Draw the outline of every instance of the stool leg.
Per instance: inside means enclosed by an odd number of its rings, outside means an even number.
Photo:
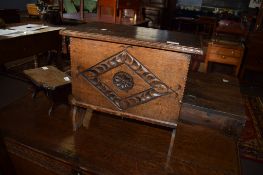
[[[53,110],[55,107],[55,103],[53,101],[52,104],[48,111],[48,114],[50,117]]]
[[[38,68],[39,64],[38,66],[38,60],[37,55],[34,55],[34,67],[37,68]]]
[[[32,93],[32,98],[35,99],[39,91],[40,91],[42,90],[38,87],[34,86],[31,87],[34,89]]]

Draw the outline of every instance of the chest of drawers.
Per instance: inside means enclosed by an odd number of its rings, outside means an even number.
[[[244,48],[241,44],[233,44],[214,42],[210,42],[208,45],[205,62],[205,69],[207,72],[209,62],[213,62],[231,65],[235,66],[235,75],[238,75],[239,71],[243,56]]]

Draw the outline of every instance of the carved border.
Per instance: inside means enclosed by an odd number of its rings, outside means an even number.
[[[97,89],[106,97],[120,110],[125,110],[132,107],[142,104],[146,103],[159,97],[167,95],[174,92],[178,97],[178,93],[174,91],[159,79],[134,57],[130,54],[129,54],[126,49],[110,57],[87,69],[83,71],[80,70],[80,67],[78,67],[78,71],[81,76]],[[100,80],[99,76],[121,65],[125,65],[143,79],[147,83],[152,87],[142,92],[135,94],[123,99],[116,94],[113,90]],[[179,90],[182,86],[178,85],[177,90]]]
[[[65,30],[61,30],[60,33],[62,35],[73,37],[81,38],[85,38],[95,40],[107,41],[117,43],[132,45],[145,47],[159,49],[171,51],[173,51],[185,53],[200,55],[202,55],[204,54],[202,49],[200,48],[186,46],[173,44],[161,43],[163,42],[146,41],[130,38],[116,36],[101,34],[97,33],[85,32],[81,32],[67,29]]]

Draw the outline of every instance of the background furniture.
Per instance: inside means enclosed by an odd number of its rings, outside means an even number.
[[[239,139],[242,130],[245,124],[246,118],[242,97],[240,91],[238,79],[234,77],[216,73],[211,73],[207,74],[195,72],[190,72],[187,82],[186,87],[185,93],[180,114],[180,121],[188,123],[201,125],[216,129],[225,134],[235,138]]]
[[[48,111],[49,116],[50,116],[53,109],[57,106],[61,104],[67,104],[68,99],[68,95],[71,91],[71,78],[66,74],[55,67],[53,66],[47,66],[43,67],[24,70],[24,72],[26,75],[32,82],[35,87],[34,88],[33,97],[34,99],[39,91],[44,91],[51,101],[51,106]]]
[[[204,127],[179,124],[170,163],[167,169],[163,168],[170,136],[170,131],[132,121],[118,118],[110,115],[95,112],[90,124],[89,128],[80,128],[77,132],[73,132],[70,117],[70,109],[65,106],[61,106],[55,110],[52,118],[48,117],[46,112],[49,107],[49,101],[44,95],[40,95],[36,101],[32,101],[30,96],[23,98],[0,111],[0,130],[4,132],[2,139],[6,146],[9,157],[10,157],[17,175],[27,175],[31,174],[40,175],[46,174],[50,175],[81,174],[89,175],[92,174],[142,174],[174,175],[181,174],[187,175],[198,174],[219,174],[240,175],[240,169],[237,145],[235,141],[213,130]]]
[[[203,36],[207,38],[211,38],[213,34],[217,24],[217,19],[215,17],[201,16],[196,19],[195,20],[196,29],[196,33]]]
[[[61,37],[59,33],[60,28],[49,27],[34,31],[30,34],[21,32],[19,35],[12,36],[10,37],[4,36],[0,36],[0,50],[1,56],[0,61],[0,65],[3,65],[5,63],[19,59],[27,57],[32,56],[52,50],[56,50],[59,54],[61,50]]]
[[[168,0],[148,0],[145,4],[143,8],[144,9],[143,14],[144,12],[145,19],[149,20],[149,27],[154,28],[162,29],[165,28],[166,22],[167,24],[168,19],[166,19],[167,15],[166,17],[168,6]]]
[[[208,70],[208,66],[209,62],[213,62],[231,65],[235,66],[235,73],[236,77],[238,75],[242,60],[244,51],[244,45],[243,47],[242,43],[237,43],[229,42],[221,40],[222,41],[210,42],[209,41],[208,46],[205,61],[205,67],[206,73]]]
[[[121,24],[124,17],[125,19],[126,14],[124,13],[133,13],[133,15],[131,16],[127,15],[127,17],[133,19],[135,21],[138,19],[136,18],[141,18],[141,0],[119,0],[118,3],[118,10],[119,20]],[[129,18],[128,20],[130,20]]]
[[[114,22],[115,23],[116,23],[117,13],[117,0],[99,0],[98,3],[98,17],[101,18],[104,16],[106,16],[107,18],[107,16],[112,18]]]
[[[262,31],[263,29],[263,2],[261,2],[261,5],[258,11],[257,18],[256,17],[256,22],[255,26],[254,31]]]
[[[217,25],[214,31],[214,36],[215,40],[217,36],[217,38],[220,38],[220,35],[227,35],[227,37],[237,38],[237,40],[243,39],[243,41],[244,41],[248,33],[248,29],[240,22],[242,21],[226,20],[219,20]]]
[[[250,71],[255,72],[263,72],[263,58],[262,54],[263,38],[263,31],[259,31],[257,32],[250,32],[248,36],[248,38],[246,42],[246,50],[243,63],[240,74],[240,79],[244,82],[246,78],[245,77],[246,72]]]
[[[40,12],[37,5],[33,3],[29,4],[26,5],[28,15],[31,17],[32,16],[40,17]]]
[[[8,24],[9,23],[19,23],[20,21],[20,16],[19,9],[0,9],[0,19],[1,17],[4,21],[4,22]]]

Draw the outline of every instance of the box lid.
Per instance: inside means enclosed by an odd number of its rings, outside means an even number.
[[[66,28],[65,30],[61,30],[60,33],[62,35],[81,38],[91,39],[111,42],[132,45],[145,47],[165,50],[174,51],[193,54],[203,55],[203,51],[201,47],[201,41],[199,37],[195,35],[182,33],[183,32],[178,32],[148,28],[143,27],[127,26],[123,25],[106,23],[96,22],[92,22],[85,24]]]

